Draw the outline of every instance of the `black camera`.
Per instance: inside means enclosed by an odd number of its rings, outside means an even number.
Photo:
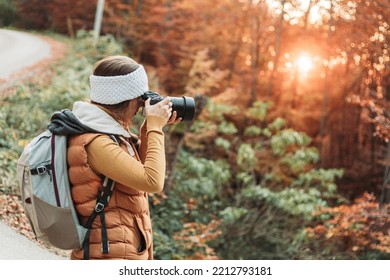
[[[181,117],[183,122],[184,121],[192,121],[194,117],[195,113],[195,101],[193,98],[189,97],[181,96],[183,97],[169,97],[171,102],[172,102],[172,111],[176,111],[177,113],[177,118]],[[149,98],[151,99],[149,104],[153,105],[165,99],[162,97],[156,92],[152,91],[147,91],[141,96],[144,101],[145,101]]]

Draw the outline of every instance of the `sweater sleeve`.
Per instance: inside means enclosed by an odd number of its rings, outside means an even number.
[[[166,163],[165,160],[164,135],[162,129],[165,123],[163,119],[157,116],[147,116],[147,129],[146,133],[147,147],[144,162],[140,162],[131,156],[115,143],[106,135],[101,135],[96,138],[86,147],[88,158],[88,163],[94,171],[108,177],[117,182],[126,186],[147,192],[158,192],[162,191],[164,184]]]

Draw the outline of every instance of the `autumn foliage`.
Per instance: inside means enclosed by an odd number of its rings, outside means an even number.
[[[86,92],[86,87],[76,82],[86,75],[82,67],[90,67],[91,61],[109,54],[125,52],[147,66],[151,87],[165,95],[177,96],[184,95],[197,97],[203,105],[192,125],[181,124],[167,132],[168,176],[165,194],[151,196],[155,229],[156,255],[161,258],[211,259],[216,258],[353,258],[389,258],[389,213],[384,210],[390,201],[390,129],[389,30],[390,6],[386,0],[295,1],[245,0],[149,0],[106,0],[102,28],[103,36],[95,49],[88,43],[88,30],[93,29],[96,1],[66,0],[16,0],[19,24],[23,28],[52,30],[82,41],[81,54],[75,54],[76,67],[80,72],[61,92],[67,103],[73,98],[71,91]],[[251,250],[252,244],[260,244],[256,251]]]
[[[389,234],[390,226],[390,222],[389,209],[385,207],[380,207],[375,197],[367,193],[365,193],[350,205],[343,205],[336,207],[323,210],[316,215],[330,215],[331,218],[324,224],[317,225],[313,228],[307,228],[308,238],[318,238],[319,246],[330,248],[333,255],[344,254],[348,254],[354,258],[360,255],[368,254],[368,250],[376,250],[382,252],[384,256],[390,253],[390,238]]]

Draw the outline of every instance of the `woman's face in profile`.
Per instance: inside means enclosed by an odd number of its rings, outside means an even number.
[[[135,116],[134,115],[139,111],[140,107],[141,109],[144,105],[144,99],[143,101],[141,97],[139,97],[130,101],[130,114],[131,118]]]

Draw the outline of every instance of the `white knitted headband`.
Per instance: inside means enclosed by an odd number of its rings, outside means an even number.
[[[126,75],[116,76],[100,76],[90,75],[90,84],[91,88],[90,97],[92,101],[102,104],[112,105],[113,104],[117,104],[124,101],[133,99],[138,97],[142,95],[149,90],[148,83],[148,78],[143,66],[139,64],[139,67],[134,71]]]

